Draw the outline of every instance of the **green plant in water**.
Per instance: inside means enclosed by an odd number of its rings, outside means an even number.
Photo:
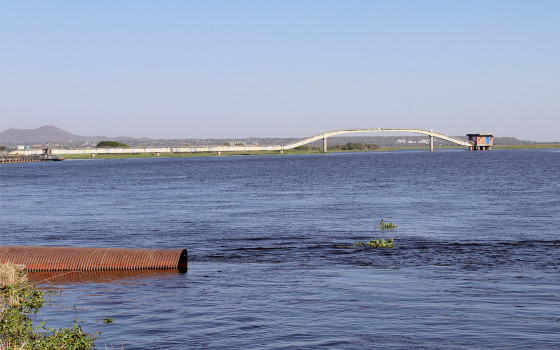
[[[382,238],[383,239],[377,239],[375,238],[365,243],[363,242],[358,242],[353,246],[361,246],[371,248],[389,248],[398,247],[399,245],[400,244],[395,245],[393,238],[389,238],[386,240]]]
[[[105,317],[103,321],[104,323],[108,324],[113,323],[113,319],[110,317]]]
[[[384,222],[383,218],[382,220],[381,218],[380,223],[375,227],[381,228],[379,229],[384,230],[393,229],[397,227],[397,225],[396,225],[391,222]]]

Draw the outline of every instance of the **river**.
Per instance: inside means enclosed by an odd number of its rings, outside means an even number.
[[[51,327],[69,327],[76,317],[86,332],[98,331],[96,347],[135,349],[258,348],[283,349],[316,348],[443,348],[560,348],[560,152],[556,150],[508,150],[481,152],[454,150],[433,152],[409,151],[296,155],[96,160],[78,160],[4,165],[0,167],[1,245],[73,246],[135,248],[186,248],[189,252],[189,270],[185,273],[169,271],[98,274],[73,273],[41,280],[41,286],[52,286],[57,292],[37,317]],[[393,238],[400,246],[388,249],[369,249],[352,245],[375,238]],[[382,220],[398,225],[394,230],[382,230],[375,226]],[[108,316],[114,320],[109,325],[102,322]]]

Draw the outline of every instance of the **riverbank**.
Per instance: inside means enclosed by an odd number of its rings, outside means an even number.
[[[200,157],[217,156],[216,152],[206,152],[186,153],[164,152],[155,153],[151,152],[146,152],[144,153],[116,153],[108,154],[98,153],[94,158],[89,154],[71,154],[65,155],[65,159],[114,159],[137,158],[146,158],[193,157]],[[277,151],[246,151],[244,152],[222,152],[221,156],[230,156],[253,155],[282,155]],[[316,150],[303,151],[297,150],[288,150],[283,153],[286,154],[318,154],[323,152]]]
[[[71,154],[65,155],[65,159],[115,159],[138,158],[152,158],[185,157],[198,157],[217,156],[215,152],[180,153],[166,152],[155,153],[148,152],[144,153],[136,153],[106,154],[98,153],[95,157],[91,157],[91,154]],[[314,154],[320,154],[324,153],[320,149],[300,150],[291,149],[281,153],[277,151],[262,151],[228,152],[222,152],[221,156],[265,155],[275,155]],[[517,145],[497,145],[493,146],[492,150],[527,149],[543,149],[560,148],[560,143]],[[351,152],[378,152],[411,150],[422,151],[430,151],[424,147],[383,147],[373,150],[333,150],[328,153]],[[436,148],[436,150],[447,149],[458,149],[456,150],[466,149],[463,147],[445,146]]]
[[[521,145],[497,145],[493,146],[493,149],[498,149],[502,150],[509,149],[549,149],[560,148],[560,143],[547,143],[543,144],[539,144]]]
[[[36,288],[33,284],[28,281],[27,274],[21,267],[7,263],[0,263],[0,349],[90,349],[94,347],[95,336],[83,332],[81,326],[76,323],[70,328],[48,328],[42,323],[34,325],[32,315],[36,314],[45,304],[45,292]]]

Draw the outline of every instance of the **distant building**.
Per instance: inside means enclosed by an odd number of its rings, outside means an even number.
[[[493,145],[493,134],[467,134],[468,140],[473,143],[473,144],[474,145],[469,147],[470,150],[490,150]]]

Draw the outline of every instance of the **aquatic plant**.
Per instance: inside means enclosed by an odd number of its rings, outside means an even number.
[[[386,240],[382,238],[383,239],[377,239],[375,238],[367,242],[358,242],[353,246],[361,246],[371,248],[392,248],[396,246],[398,248],[399,244],[395,245],[393,238],[389,238]]]
[[[396,225],[391,222],[384,222],[383,218],[382,220],[381,218],[380,223],[375,227],[381,228],[379,229],[384,230],[393,229],[397,227],[397,225]]]

